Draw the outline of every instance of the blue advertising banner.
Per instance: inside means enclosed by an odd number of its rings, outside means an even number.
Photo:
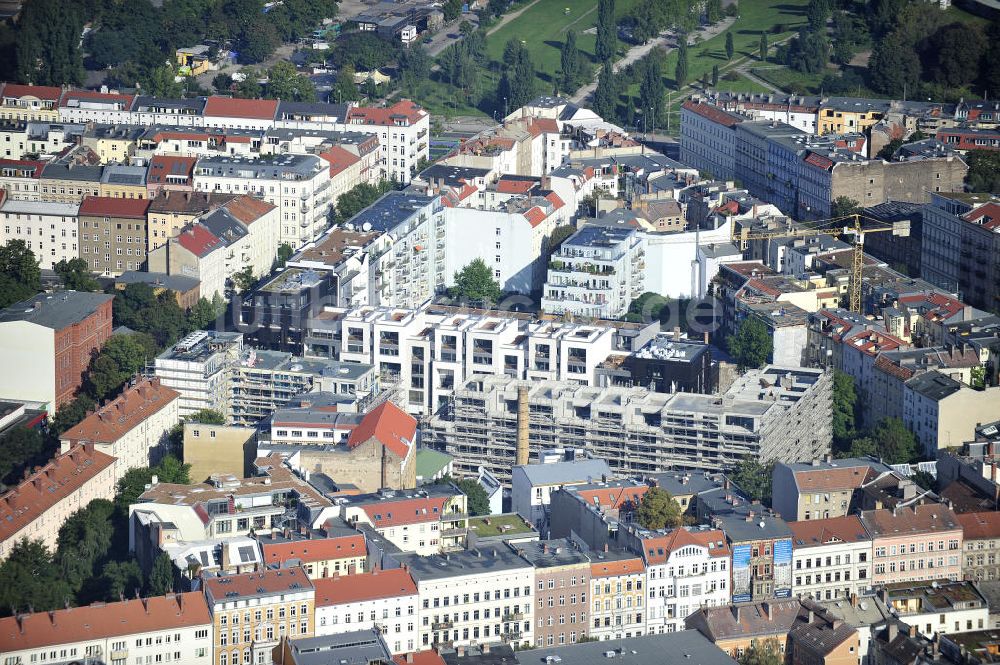
[[[733,550],[733,564],[732,566],[733,578],[732,596],[733,602],[748,602],[752,599],[751,576],[750,562],[751,558],[751,548],[749,544],[735,546]]]
[[[778,598],[786,598],[791,597],[792,585],[792,543],[791,539],[783,539],[775,542],[773,551],[774,555],[774,595]]]

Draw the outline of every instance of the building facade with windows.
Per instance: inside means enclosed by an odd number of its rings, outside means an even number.
[[[850,599],[852,595],[870,595],[872,588],[872,542],[857,514],[843,517],[787,523],[793,538],[793,592],[800,597],[807,597],[817,600]]]
[[[0,651],[5,665],[52,662],[99,662],[111,665],[130,665],[134,663],[175,663],[179,665],[211,665],[213,661],[213,627],[205,597],[200,591],[196,591],[78,607],[26,614],[0,619]]]
[[[212,577],[204,581],[204,592],[212,622],[214,665],[271,665],[274,648],[284,639],[312,637],[315,633],[314,622],[315,587],[303,570],[298,567]]]
[[[589,633],[589,599],[591,556],[570,538],[550,540],[521,542],[514,546],[518,554],[534,565],[535,577],[534,643],[536,647],[549,647],[575,643]]]
[[[316,591],[316,636],[331,635],[372,628],[377,628],[393,654],[409,653],[417,650],[418,620],[418,598],[416,586],[408,572],[401,568],[383,570],[374,569],[370,572],[346,576],[337,576],[314,580]]]
[[[85,196],[79,209],[80,257],[88,263],[92,272],[107,276],[116,276],[126,271],[144,269],[146,262],[147,219],[148,201],[144,199],[128,199],[94,196]]]
[[[21,201],[12,199],[4,202],[0,209],[0,219],[3,233],[0,237],[0,244],[5,244],[12,240],[22,240],[35,255],[42,270],[50,270],[61,261],[68,261],[79,257],[80,253],[78,246],[78,221],[77,216],[79,208],[78,204],[29,201]]]
[[[598,551],[591,556],[591,608],[590,613],[591,623],[588,629],[588,637],[603,640],[637,637],[646,633],[646,572],[642,557],[625,551],[608,550]]]
[[[954,512],[946,506],[937,503],[901,508],[863,511],[860,518],[868,534],[872,537],[873,557],[872,584],[878,586],[894,583],[945,579],[958,580],[962,578],[963,538],[962,526]]]

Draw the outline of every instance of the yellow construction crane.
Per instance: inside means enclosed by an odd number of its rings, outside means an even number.
[[[849,309],[861,314],[861,290],[864,236],[870,233],[890,232],[894,235],[903,237],[909,236],[910,228],[908,219],[889,224],[857,213],[845,216],[812,222],[806,226],[790,227],[783,229],[756,231],[744,228],[739,230],[733,225],[732,240],[740,249],[744,249],[748,240],[766,240],[791,237],[809,237],[821,235],[850,236],[853,249],[852,271],[849,286]]]

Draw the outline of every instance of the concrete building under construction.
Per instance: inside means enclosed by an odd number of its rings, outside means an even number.
[[[674,469],[714,470],[729,467],[748,454],[762,460],[805,461],[821,458],[830,451],[832,436],[832,375],[819,369],[767,367],[745,373],[722,396],[688,393],[662,394],[640,388],[583,386],[552,380],[528,383],[506,376],[476,375],[457,388],[450,406],[424,421],[423,443],[451,454],[458,473],[475,474],[480,465],[507,483],[512,465],[536,458],[541,450],[574,446],[606,460],[618,473],[648,473]]]

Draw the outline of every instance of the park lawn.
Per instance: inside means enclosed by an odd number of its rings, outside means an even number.
[[[971,13],[955,5],[950,5],[944,12],[948,22],[960,22],[972,25],[977,25],[985,28],[990,25],[990,20],[986,18]]]
[[[501,62],[505,45],[511,39],[521,40],[530,53],[536,70],[537,84],[540,90],[551,91],[554,76],[559,72],[562,45],[568,28],[577,31],[577,43],[580,50],[587,54],[596,68],[596,59],[594,55],[596,34],[582,34],[587,30],[595,27],[597,20],[597,0],[540,0],[516,18],[488,36],[487,51],[490,59],[497,63]],[[619,17],[624,15],[642,0],[617,0],[616,13]],[[625,49],[626,45],[619,43],[620,48]],[[566,8],[570,8],[570,14],[565,13]]]
[[[786,92],[795,92],[804,91],[814,95],[819,89],[822,81],[827,73],[834,74],[836,70],[829,68],[823,72],[812,74],[797,71],[784,66],[769,65],[766,67],[752,68],[751,73]]]

